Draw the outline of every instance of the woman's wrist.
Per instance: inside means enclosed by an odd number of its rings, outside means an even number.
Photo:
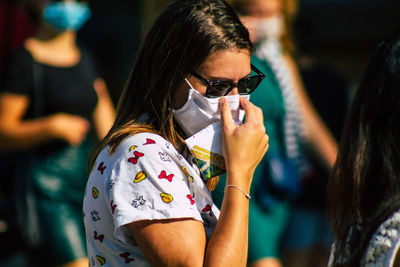
[[[246,191],[242,188],[238,186],[231,184],[227,184],[225,187],[224,193],[225,192],[230,189],[232,188],[233,189],[241,191],[247,199],[250,199],[251,198],[250,193],[246,193],[248,192]]]
[[[240,173],[237,172],[233,173],[227,173],[226,185],[233,185],[237,186],[241,188],[246,192],[249,192],[250,190],[252,179],[252,173]]]

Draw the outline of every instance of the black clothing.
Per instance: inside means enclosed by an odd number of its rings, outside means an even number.
[[[78,64],[70,67],[56,67],[37,62],[43,69],[41,78],[43,86],[42,92],[43,96],[42,105],[42,115],[44,116],[61,112],[77,115],[79,115],[91,121],[93,111],[97,103],[97,96],[93,87],[93,80],[97,77],[96,71],[88,54],[83,51],[81,53],[81,59]],[[20,47],[12,58],[5,71],[4,85],[1,90],[17,94],[32,96],[33,92],[33,57],[24,47]],[[29,107],[25,117],[32,118],[32,111]]]

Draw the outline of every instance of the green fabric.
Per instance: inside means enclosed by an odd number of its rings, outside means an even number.
[[[250,101],[263,110],[264,122],[269,139],[269,148],[266,154],[256,169],[253,177],[253,181],[250,193],[252,197],[250,200],[249,223],[249,250],[248,261],[252,262],[259,259],[267,257],[272,257],[279,258],[279,250],[281,243],[281,239],[288,222],[289,205],[283,201],[278,203],[269,210],[264,209],[257,201],[257,195],[256,191],[257,187],[262,186],[262,179],[268,179],[266,170],[268,157],[269,153],[284,155],[286,150],[284,142],[284,132],[283,132],[285,112],[282,94],[278,83],[268,62],[252,56],[251,61],[266,77],[255,91],[250,95]],[[215,204],[219,207],[221,207],[226,181],[226,176],[222,175],[218,184],[212,194]]]
[[[250,202],[249,223],[249,238],[248,261],[253,262],[257,260],[269,257],[280,258],[280,250],[283,243],[283,238],[288,224],[290,212],[290,208],[288,202],[279,202],[271,209],[267,211],[254,200]]]
[[[27,167],[21,178],[21,187],[19,191],[20,201],[18,206],[22,232],[28,244],[28,251],[32,256],[31,262],[37,260],[44,266],[64,264],[79,258],[87,256],[86,249],[86,239],[82,216],[82,209],[83,197],[87,179],[87,165],[88,157],[92,147],[92,142],[88,138],[80,146],[74,147],[66,145],[56,151],[46,155],[36,153],[26,161]]]

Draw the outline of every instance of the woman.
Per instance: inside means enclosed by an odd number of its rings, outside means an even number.
[[[180,0],[169,5],[160,15],[148,34],[139,54],[128,83],[121,96],[114,125],[100,146],[94,151],[83,209],[88,241],[89,260],[92,265],[105,264],[116,266],[130,262],[139,266],[246,266],[247,245],[249,194],[253,173],[268,147],[268,137],[265,133],[262,112],[244,97],[256,89],[263,76],[250,62],[251,43],[248,32],[231,7],[221,0]],[[226,169],[227,181],[223,203],[220,212],[214,205],[210,192],[216,181],[215,173],[219,170],[218,166]],[[213,140],[210,150],[200,149],[202,157],[195,153],[198,147]],[[239,105],[246,114],[246,121],[241,126]],[[222,138],[222,163],[217,147]]]
[[[95,137],[92,133],[97,133],[98,138],[103,138],[111,127],[114,117],[114,109],[104,82],[98,75],[88,54],[76,44],[76,33],[89,17],[90,11],[86,2],[64,1],[33,1],[39,15],[43,14],[36,34],[24,42],[23,46],[17,50],[7,68],[6,79],[0,97],[0,146],[3,151],[20,151],[20,177],[24,179],[16,182],[18,193],[19,213],[22,226],[21,230],[32,258],[28,262],[41,266],[55,265],[84,266],[88,265],[84,228],[81,215],[81,209],[87,174],[87,165],[82,162],[87,161]]]
[[[397,32],[379,45],[353,100],[351,109],[339,149],[338,159],[328,186],[332,223],[335,240],[331,251],[330,266],[400,266],[398,251],[400,244],[400,175],[400,132],[399,128],[400,118],[400,32]]]

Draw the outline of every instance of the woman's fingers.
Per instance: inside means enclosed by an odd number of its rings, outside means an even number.
[[[232,129],[234,126],[232,115],[230,107],[230,103],[223,97],[221,97],[220,101],[221,119],[222,124],[224,128],[228,129]]]
[[[240,104],[243,109],[245,113],[245,123],[248,122],[252,121],[253,122],[258,120],[259,115],[257,115],[257,112],[255,107],[251,102],[246,99],[242,98],[240,98]]]

